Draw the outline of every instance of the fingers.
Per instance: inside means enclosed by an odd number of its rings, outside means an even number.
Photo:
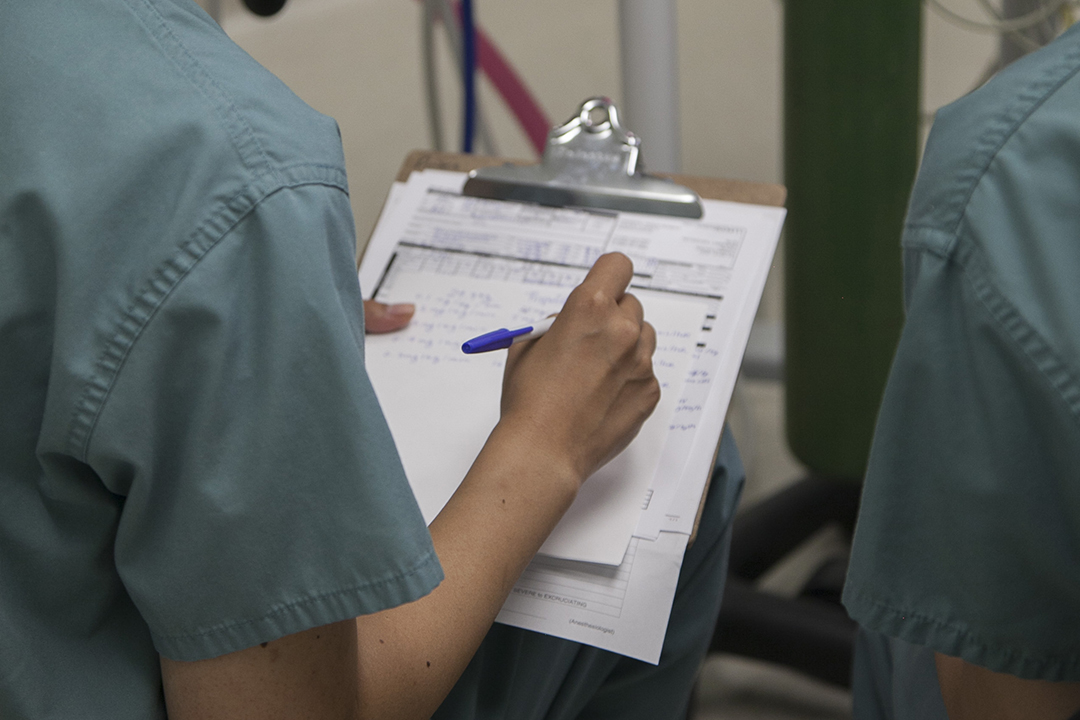
[[[644,322],[644,309],[638,298],[626,291],[633,276],[633,265],[629,258],[620,253],[608,253],[598,258],[581,284],[571,293],[553,327],[597,339],[604,338],[602,354],[614,358],[633,352],[636,347],[641,347]],[[650,357],[655,345],[655,332],[649,327],[649,336],[645,341]],[[509,363],[513,363],[522,350],[510,356]],[[532,342],[521,345],[529,346]]]
[[[408,325],[415,311],[414,304],[402,303],[389,305],[371,300],[364,300],[364,308],[365,330],[369,333],[386,333],[401,329]]]
[[[527,427],[537,447],[547,448],[553,458],[563,458],[580,474],[580,482],[629,444],[660,399],[660,387],[653,370],[653,356],[658,342],[655,328],[645,320],[642,302],[626,290],[633,276],[633,266],[628,257],[615,253],[601,256],[580,286],[573,291],[560,314],[545,337],[510,347],[504,376],[501,421],[512,427]]]
[[[620,310],[636,321],[640,326],[644,321],[644,310],[638,298],[632,294],[626,293],[622,297],[618,302]]]
[[[633,276],[633,265],[629,258],[620,253],[609,253],[599,257],[582,282],[569,296],[560,315],[565,314],[569,323],[578,325],[579,329],[591,326],[593,333],[605,327],[605,333],[615,330],[622,341],[617,343],[624,351],[627,347],[625,341],[629,341],[631,346],[636,341],[644,315],[640,302],[626,291]],[[611,324],[612,319],[622,316],[615,324]],[[560,317],[553,328],[559,325]]]
[[[653,370],[652,359],[657,346],[657,337],[655,329],[650,323],[644,322],[642,328],[642,332],[638,349],[642,374],[651,377],[655,377]]]
[[[628,257],[620,253],[609,253],[602,256],[596,261],[583,281],[580,286],[590,293],[598,292],[613,298],[617,301],[621,299],[633,277],[633,265]]]

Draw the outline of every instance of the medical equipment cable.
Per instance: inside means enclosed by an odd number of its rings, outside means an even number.
[[[444,150],[442,114],[438,86],[434,47],[434,23],[441,20],[453,62],[455,67],[461,68],[462,59],[461,36],[457,15],[454,11],[449,0],[423,0],[424,12],[422,19],[422,49],[425,78],[426,101],[432,137],[432,147],[437,150]],[[495,156],[499,154],[481,99],[478,93],[475,100],[476,131],[479,143],[485,154]],[[455,73],[456,77],[461,78],[461,73]]]
[[[1055,14],[1075,4],[1074,0],[1063,0],[1059,2],[1048,4],[1038,9],[1019,17],[1005,19],[1000,17],[985,21],[972,20],[955,12],[947,7],[939,0],[926,0],[927,4],[942,17],[949,21],[973,31],[992,33],[1015,32],[1031,28],[1049,19]],[[996,12],[988,2],[981,2],[985,9]]]
[[[475,31],[472,0],[461,0],[460,5],[463,56],[461,65],[463,77],[464,96],[463,102],[462,153],[472,153],[475,128],[476,97],[475,88],[476,52]]]
[[[538,157],[542,156],[547,140],[547,135],[553,124],[524,83],[494,44],[478,27],[476,33],[478,62],[481,69],[486,75],[512,111],[529,140]]]
[[[437,70],[434,57],[434,24],[435,20],[433,6],[436,0],[423,0],[421,26],[422,38],[421,45],[427,103],[428,118],[432,147],[436,150],[443,150],[443,137],[441,113],[439,103]]]
[[[506,103],[522,128],[538,156],[542,156],[547,140],[547,135],[553,124],[541,108],[536,100],[517,73],[482,29],[477,24],[474,31],[477,42],[477,64]],[[490,154],[497,154],[492,139]],[[451,0],[442,0],[448,7]],[[478,106],[478,113],[482,112],[482,106]],[[482,115],[478,114],[478,120],[483,119]]]
[[[1044,20],[1021,30],[1002,31],[1002,36],[1007,36],[1027,53],[1038,49],[1060,32],[1061,21],[1064,15],[1064,10],[1067,4],[1062,4],[1059,8],[1062,12],[1055,12]],[[984,11],[996,21],[1003,21],[1007,19],[1002,11],[997,8],[988,0],[977,0]],[[999,54],[998,60],[993,64],[998,71],[1007,64],[1006,59]]]
[[[522,80],[494,43],[489,39],[481,27],[476,24],[475,29],[477,66],[486,76],[513,114],[537,156],[542,155],[552,123]],[[442,19],[452,51],[457,58],[459,51],[454,51],[455,43],[460,48],[460,34],[455,42],[455,33],[459,33],[457,26],[457,14],[451,8],[450,0],[434,0],[433,9],[437,17]],[[482,105],[478,102],[476,110],[477,131],[481,144],[487,153],[494,155],[498,154]],[[441,113],[436,93],[427,92],[428,113]],[[460,67],[460,60],[455,60],[455,66]],[[424,86],[432,87],[426,80]],[[441,115],[438,122],[442,128]]]
[[[988,0],[977,0],[982,9],[992,19],[987,22],[974,21],[951,11],[938,0],[926,0],[926,4],[948,22],[971,31],[985,33],[997,33],[1003,37],[1007,36],[1026,52],[1034,51],[1045,45],[1075,22],[1073,8],[1080,5],[1076,0],[1063,0],[1046,4],[1035,10],[1017,17],[1007,18]],[[1010,62],[1000,51],[987,65],[968,92],[974,91],[986,83]],[[937,111],[924,111],[919,114],[924,125],[932,123]],[[1032,37],[1029,33],[1040,30],[1039,37]]]

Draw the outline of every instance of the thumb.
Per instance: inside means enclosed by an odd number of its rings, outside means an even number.
[[[369,333],[386,333],[401,329],[408,325],[415,311],[415,305],[407,303],[402,303],[389,305],[371,300],[364,300],[364,308],[365,330]]]

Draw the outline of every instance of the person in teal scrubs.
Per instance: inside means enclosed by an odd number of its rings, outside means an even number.
[[[687,556],[662,662],[659,668],[507,628],[487,633],[506,594],[590,473],[628,443],[656,403],[660,391],[650,364],[656,336],[627,287],[633,270],[625,256],[602,257],[544,338],[510,352],[500,422],[447,509],[425,528],[364,368],[364,310],[354,264],[355,239],[339,135],[334,121],[313,111],[242,51],[190,0],[38,0],[0,4],[0,551],[0,718],[428,717],[452,691],[454,717],[481,717],[503,700],[555,718],[627,706],[653,717],[681,713],[720,602],[729,524],[742,473],[729,440],[697,543]],[[370,325],[390,329],[408,317],[373,305]],[[652,696],[636,704],[627,687]]]
[[[1080,30],[1075,27],[1044,49],[1014,63],[980,89],[939,111],[929,138],[903,234],[907,318],[879,414],[843,601],[862,629],[856,657],[855,712],[857,718],[984,720],[1033,717],[1064,720],[1080,708]]]

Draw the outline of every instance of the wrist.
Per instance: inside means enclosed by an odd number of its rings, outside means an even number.
[[[505,477],[513,484],[525,484],[527,488],[543,490],[545,495],[552,495],[554,500],[562,499],[565,504],[563,511],[572,503],[587,476],[573,457],[551,432],[541,427],[526,416],[504,415],[492,432],[484,451],[490,446],[499,459],[500,467],[506,469]]]

